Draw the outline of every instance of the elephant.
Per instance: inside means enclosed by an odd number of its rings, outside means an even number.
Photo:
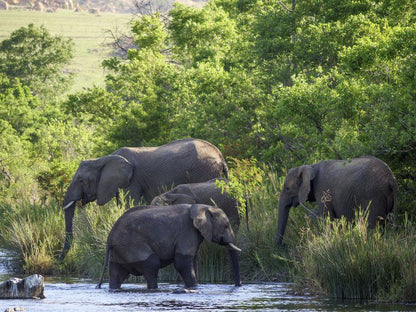
[[[138,205],[141,197],[148,203],[157,195],[170,188],[179,184],[201,182],[223,176],[228,177],[228,168],[223,156],[219,149],[207,141],[196,139],[182,139],[157,147],[142,147],[132,148],[124,147],[107,156],[96,159],[85,160],[81,162],[66,192],[63,202],[63,208],[65,215],[65,242],[59,259],[64,259],[71,245],[73,234],[73,221],[76,203],[81,199],[82,206],[96,200],[98,205],[103,205],[119,194],[119,189],[124,190],[127,195],[127,199],[133,201],[134,205]]]
[[[226,183],[230,180],[217,178],[205,182],[185,184],[178,185],[171,190],[157,196],[152,200],[151,205],[163,206],[187,203],[188,204],[200,204],[213,205],[220,208],[225,212],[233,227],[235,232],[238,228],[240,223],[239,208],[239,202],[222,190],[222,188],[216,185],[216,181],[223,181]]]
[[[158,270],[172,263],[180,275],[188,289],[197,286],[196,272],[197,267],[196,258],[199,247],[204,239],[225,246],[228,250],[235,286],[241,286],[238,255],[241,250],[235,246],[235,237],[228,218],[222,210],[213,206],[197,204],[181,204],[168,207],[164,206],[137,206],[126,211],[115,223],[108,236],[103,271],[97,288],[100,288],[108,265],[109,267],[109,286],[110,290],[119,289],[129,274],[137,276],[143,275],[146,280],[148,289],[154,289],[158,287],[157,280]]]
[[[37,274],[33,274],[23,279],[19,278],[11,278],[6,281],[0,283],[0,299],[29,299],[33,298],[38,299],[42,299],[46,298],[44,294],[44,276]]]
[[[290,169],[285,179],[279,200],[278,226],[276,236],[276,244],[281,246],[287,222],[290,208],[295,207],[307,201],[318,203],[318,216],[329,214],[330,219],[345,217],[349,222],[354,219],[356,210],[360,208],[364,210],[369,209],[368,222],[369,228],[374,228],[377,223],[383,224],[390,211],[396,213],[396,201],[398,189],[397,183],[393,173],[386,163],[375,157],[369,156],[346,160],[330,160],[322,161],[312,165],[305,165]]]

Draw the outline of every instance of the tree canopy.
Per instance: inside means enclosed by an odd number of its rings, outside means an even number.
[[[29,24],[28,27],[22,27],[13,32],[9,39],[3,40],[0,44],[0,72],[11,78],[19,78],[23,84],[29,86],[32,92],[41,95],[49,95],[58,93],[66,90],[70,81],[71,75],[63,73],[63,66],[69,63],[73,56],[73,44],[71,39],[64,39],[59,36],[52,36],[44,26],[39,27]]]
[[[291,167],[324,159],[357,157],[370,154],[385,160],[393,168],[405,195],[415,191],[416,107],[416,4],[410,0],[344,0],[340,1],[304,0],[265,1],[261,0],[212,0],[200,9],[178,4],[166,15],[158,12],[136,18],[131,25],[135,47],[129,50],[126,58],[116,57],[107,60],[102,64],[108,73],[105,88],[93,87],[70,95],[53,110],[57,127],[67,135],[73,154],[55,152],[59,163],[70,163],[79,157],[104,155],[121,146],[157,145],[183,137],[197,137],[208,140],[220,147],[226,156],[242,159],[252,157],[272,164],[281,174]],[[19,118],[22,109],[34,112],[46,104],[35,95],[43,93],[42,88],[55,88],[64,77],[59,69],[72,55],[71,42],[49,36],[45,28],[28,27],[17,31],[0,45],[0,71],[8,82],[19,79],[21,86],[11,90],[2,88],[1,95],[14,107],[2,122],[8,121],[4,131],[20,138],[13,142],[25,148],[25,142],[34,142],[39,129],[31,133],[28,129],[52,127],[50,120],[36,120],[29,114]],[[50,167],[44,172],[54,172]]]

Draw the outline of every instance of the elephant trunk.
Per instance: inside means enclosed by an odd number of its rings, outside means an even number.
[[[278,246],[282,245],[283,237],[287,223],[289,214],[289,209],[290,211],[291,204],[287,204],[285,200],[281,197],[279,201],[278,225],[277,229],[276,238],[276,242]]]
[[[64,210],[65,214],[65,240],[63,248],[60,256],[60,260],[64,259],[71,246],[73,238],[73,221],[76,203],[77,202],[72,202],[72,204],[68,206],[68,204],[64,206],[67,208]]]
[[[239,261],[239,251],[233,248],[228,248],[228,252],[231,266],[231,270],[233,275],[235,286],[241,286],[240,272]]]

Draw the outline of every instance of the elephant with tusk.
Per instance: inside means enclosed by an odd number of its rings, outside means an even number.
[[[220,151],[213,145],[208,142],[197,139],[182,139],[157,147],[122,148],[107,156],[101,158],[82,161],[79,166],[66,192],[63,203],[63,207],[65,215],[65,227],[66,233],[64,246],[60,258],[64,259],[71,245],[73,234],[73,221],[76,203],[80,200],[83,205],[96,200],[99,205],[103,205],[118,195],[120,188],[127,193],[127,199],[131,199],[136,206],[142,197],[148,203],[157,195],[170,188],[179,184],[201,182],[223,176],[228,178],[228,167]]]
[[[196,274],[197,269],[196,256],[200,245],[204,239],[221,245],[227,248],[234,277],[235,286],[241,286],[238,255],[241,250],[235,245],[235,237],[228,219],[222,210],[212,206],[197,204],[181,204],[168,207],[164,206],[139,206],[128,210],[117,220],[108,236],[104,266],[101,278],[97,288],[101,287],[107,265],[109,265],[109,289],[118,289],[129,274],[137,276],[143,275],[147,282],[147,289],[154,289],[158,287],[157,282],[158,270],[172,263],[184,281],[186,288],[192,288],[197,285]]]

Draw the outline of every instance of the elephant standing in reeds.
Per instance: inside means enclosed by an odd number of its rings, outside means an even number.
[[[101,158],[82,161],[69,186],[65,195],[63,203],[65,214],[65,228],[66,232],[65,243],[61,255],[63,260],[71,245],[73,234],[73,221],[76,202],[80,200],[83,205],[96,200],[99,205],[103,205],[118,195],[121,188],[127,195],[127,199],[132,199],[136,206],[141,198],[148,202],[165,190],[179,184],[201,182],[223,176],[228,177],[228,167],[220,151],[213,145],[205,141],[196,139],[182,139],[157,147],[122,148],[111,154]]]
[[[317,202],[319,215],[329,214],[330,219],[344,217],[350,221],[354,219],[356,210],[360,208],[364,210],[369,209],[368,222],[370,228],[375,227],[377,222],[384,223],[388,214],[395,210],[398,187],[395,177],[386,163],[374,157],[362,157],[349,160],[336,160],[322,161],[313,165],[306,165],[290,169],[287,175],[280,195],[279,204],[278,226],[276,236],[276,243],[281,246],[287,222],[290,208],[295,207],[307,201]]]

